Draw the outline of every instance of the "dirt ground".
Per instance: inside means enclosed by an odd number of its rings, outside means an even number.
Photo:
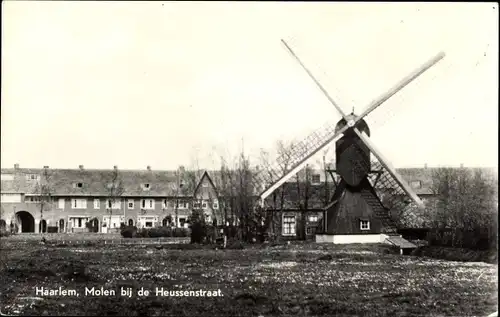
[[[486,316],[497,310],[497,266],[479,262],[468,263],[446,261],[410,256],[401,256],[388,246],[351,245],[341,246],[311,244],[285,245],[270,247],[254,246],[243,249],[216,250],[212,248],[188,245],[104,245],[90,242],[79,245],[49,243],[42,245],[35,241],[24,241],[12,239],[1,239],[0,287],[1,313],[16,315],[89,315],[146,316],[345,316]],[[35,293],[42,288],[46,290],[75,290],[78,294],[64,296]],[[85,294],[85,289],[97,289],[116,290],[114,295]],[[197,290],[211,291],[218,296],[195,296]],[[149,296],[140,296],[136,293],[141,289],[150,291]],[[132,291],[132,295],[121,296],[121,288]],[[189,291],[170,295],[195,295],[191,296],[168,296],[170,291]],[[166,291],[167,296],[161,296],[155,292],[157,288]]]

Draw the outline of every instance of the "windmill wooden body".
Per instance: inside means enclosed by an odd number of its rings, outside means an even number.
[[[395,234],[396,229],[389,213],[389,207],[402,209],[407,207],[411,201],[421,208],[424,204],[370,140],[370,130],[364,118],[392,96],[443,58],[445,53],[439,53],[403,79],[387,92],[377,98],[359,115],[344,113],[328,93],[301,61],[286,42],[282,40],[285,46],[341,115],[342,119],[333,126],[329,126],[315,133],[296,145],[291,154],[277,160],[277,166],[270,166],[260,171],[255,180],[262,190],[260,194],[261,203],[265,208],[265,200],[269,195],[301,170],[316,153],[335,142],[336,152],[336,168],[332,172],[341,176],[330,202],[326,207],[320,230],[316,235],[316,242],[348,243],[353,242],[390,242],[401,245],[405,243],[400,237],[388,237],[388,234]],[[390,200],[383,203],[379,192],[381,188]]]

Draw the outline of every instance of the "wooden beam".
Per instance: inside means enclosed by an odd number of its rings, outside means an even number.
[[[444,52],[441,52],[426,62],[400,81],[388,91],[377,98],[373,101],[369,105],[364,112],[355,119],[355,122],[357,122],[363,118],[379,106],[406,86],[412,81],[422,74],[446,56]]]
[[[298,62],[305,71],[323,93],[334,106],[344,119],[346,118],[346,115],[340,107],[330,96],[326,90],[306,67],[294,52],[284,40],[282,38],[282,42],[291,54]]]

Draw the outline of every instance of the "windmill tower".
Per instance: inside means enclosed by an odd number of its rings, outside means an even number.
[[[385,240],[404,247],[405,241],[396,235],[396,228],[389,215],[389,208],[401,210],[409,207],[411,202],[418,207],[424,206],[421,200],[377,148],[370,139],[370,130],[364,118],[403,88],[439,61],[446,55],[442,52],[433,57],[372,102],[360,115],[344,113],[324,88],[304,65],[286,42],[282,40],[284,45],[341,115],[342,119],[335,125],[324,126],[293,147],[292,152],[285,157],[279,157],[274,166],[267,166],[260,170],[254,180],[261,190],[260,194],[261,204],[265,209],[265,199],[289,179],[302,169],[315,154],[335,141],[336,151],[336,167],[330,173],[337,173],[340,178],[330,202],[326,207],[320,231],[316,236],[316,242],[352,243],[359,242],[385,242]],[[384,192],[385,196],[383,200],[379,192]]]

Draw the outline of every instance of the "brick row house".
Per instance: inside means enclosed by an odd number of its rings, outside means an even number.
[[[20,232],[45,232],[49,230],[60,232],[118,232],[121,224],[132,225],[142,228],[149,228],[161,226],[187,227],[187,223],[193,209],[199,209],[204,212],[206,221],[222,223],[219,215],[218,196],[207,172],[188,172],[181,168],[175,171],[155,171],[149,167],[145,170],[119,170],[116,166],[110,170],[85,169],[82,165],[77,169],[51,169],[47,166],[42,169],[21,168],[16,164],[13,169],[1,169],[1,224],[6,227],[14,227]],[[43,183],[47,184],[45,192],[41,188]]]
[[[17,165],[12,169],[1,169],[1,224],[6,227],[17,225],[18,232],[37,232],[46,231],[49,227],[60,232],[116,232],[122,223],[143,228],[165,226],[186,227],[188,220],[194,209],[200,209],[204,214],[207,222],[219,225],[230,223],[237,224],[229,206],[230,196],[238,193],[236,181],[233,189],[228,189],[228,181],[222,179],[221,171],[201,172],[186,171],[182,167],[174,171],[157,171],[150,168],[143,170],[120,170],[116,167],[109,170],[89,170],[81,166],[77,169],[39,169],[21,168]],[[279,235],[289,239],[298,239],[303,232],[307,238],[313,239],[317,231],[321,229],[324,213],[339,180],[335,174],[332,176],[319,168],[311,168],[307,170],[302,170],[266,199],[267,211],[273,218],[269,230],[273,235]],[[397,170],[429,208],[425,210],[431,209],[436,197],[432,189],[433,184],[432,175],[434,168],[403,168]],[[48,174],[50,202],[41,215],[41,201],[44,195],[40,195],[40,185]],[[364,233],[375,233],[376,225],[368,220],[362,220],[359,229]],[[123,192],[119,196],[112,197],[114,175],[118,175]],[[413,212],[411,222],[418,226],[425,226],[423,215]],[[249,200],[257,201],[257,196],[253,192]],[[93,229],[87,228],[87,223],[91,223]],[[233,181],[237,178],[235,173]]]

